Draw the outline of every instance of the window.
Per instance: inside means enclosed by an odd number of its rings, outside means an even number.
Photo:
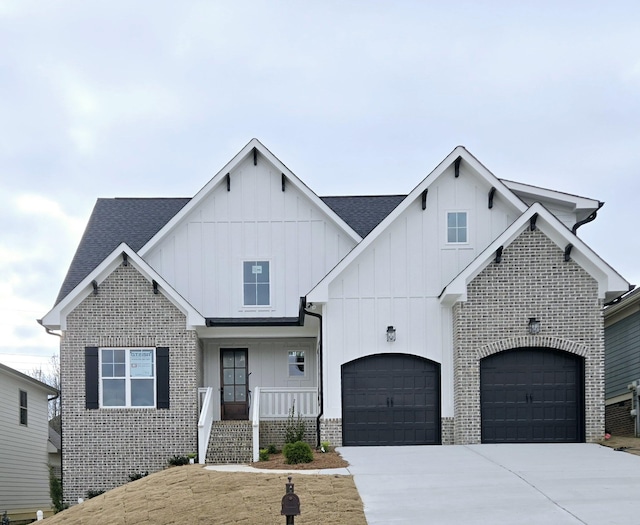
[[[244,306],[266,306],[270,304],[270,263],[267,261],[244,261],[243,266],[243,274]]]
[[[447,243],[467,243],[467,212],[447,212]]]
[[[19,389],[19,421],[21,425],[27,426],[28,422],[27,399],[27,392]]]
[[[305,351],[288,351],[288,373],[289,377],[300,377],[305,376]]]
[[[100,352],[100,407],[155,407],[155,379],[156,375],[155,364],[155,349],[116,349],[102,348]]]

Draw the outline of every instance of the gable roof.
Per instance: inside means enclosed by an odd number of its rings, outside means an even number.
[[[96,203],[58,295],[55,305],[65,297],[121,243],[125,243],[136,252],[181,209],[189,202],[190,198],[126,198],[104,199],[100,198]]]
[[[227,175],[248,157],[253,154],[255,163],[259,155],[263,156],[269,162],[286,178],[287,184],[292,184],[318,207],[340,228],[357,243],[361,240],[359,234],[326,204],[258,140],[254,138],[228,163],[177,213],[139,250],[140,255],[144,257],[151,250],[177,226],[183,218],[201,202],[220,184],[224,184],[227,179]]]
[[[343,196],[321,197],[321,199],[358,233],[363,238],[367,236],[382,220],[406,198],[406,195],[384,195],[380,196]]]
[[[151,283],[156,282],[160,291],[170,301],[186,316],[186,323],[188,327],[205,326],[205,320],[203,316],[150,266],[127,244],[121,243],[95,268],[43,317],[40,323],[50,329],[66,329],[66,316],[94,290],[94,281],[98,286],[123,262],[123,254],[126,254],[128,262],[145,278]]]
[[[526,229],[530,227],[530,219],[536,214],[536,228],[540,230],[563,250],[570,243],[572,247],[570,257],[598,282],[599,297],[607,301],[612,300],[630,289],[630,284],[592,250],[578,237],[541,204],[535,203],[513,223],[444,288],[440,296],[441,302],[446,305],[451,305],[458,301],[466,301],[467,285],[486,267],[495,259],[495,255],[498,248],[508,246]]]
[[[12,376],[22,381],[30,384],[50,394],[55,396],[59,395],[59,391],[55,388],[51,386],[10,367],[0,363],[0,373],[4,373]]]
[[[527,205],[511,191],[480,162],[462,146],[457,146],[431,173],[416,186],[402,202],[398,205],[350,252],[307,294],[307,299],[311,302],[326,302],[328,295],[328,284],[371,244],[389,225],[421,196],[423,192],[445,172],[449,167],[460,159],[466,162],[478,175],[486,180],[490,185],[496,189],[496,193],[522,213],[527,209]]]

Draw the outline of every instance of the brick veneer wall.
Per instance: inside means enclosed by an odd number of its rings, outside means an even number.
[[[285,441],[286,429],[290,423],[288,419],[260,420],[260,431],[259,435],[260,441],[259,448],[266,448],[270,445],[274,445],[279,449],[283,448]],[[305,425],[305,431],[303,437],[303,441],[307,443],[313,448],[317,446],[316,418],[302,418]]]
[[[342,418],[322,418],[320,424],[320,438],[321,442],[329,441],[331,447],[337,447],[342,446]]]
[[[605,427],[613,436],[624,436],[633,437],[635,434],[635,421],[630,412],[632,408],[632,402],[631,399],[622,401],[605,406]]]
[[[602,303],[597,294],[598,290],[597,282],[573,261],[564,262],[564,252],[539,230],[527,230],[503,250],[501,263],[492,262],[468,285],[467,302],[456,303],[453,310],[454,370],[454,439],[457,444],[479,443],[481,439],[479,364],[481,358],[503,350],[520,347],[551,347],[580,355],[585,358],[585,431],[587,443],[601,439],[604,431],[604,335]],[[527,323],[529,317],[537,317],[541,322],[541,333],[534,336],[528,334]]]
[[[169,457],[197,451],[197,379],[198,340],[194,331],[187,330],[185,316],[160,293],[154,295],[152,285],[131,266],[120,265],[99,287],[97,295],[91,294],[67,317],[67,328],[61,342],[60,363],[61,369],[64,500],[72,505],[90,489],[109,489],[127,482],[132,472],[162,470]],[[170,409],[108,409],[86,410],[85,405],[85,365],[84,350],[86,346],[109,347],[168,347],[170,368]]]

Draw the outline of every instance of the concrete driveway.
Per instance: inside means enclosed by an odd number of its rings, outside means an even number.
[[[349,470],[353,475],[364,505],[365,514],[369,525],[397,524],[472,525],[479,524],[504,525],[631,525],[640,523],[640,457],[594,444],[516,444],[500,445],[376,447],[342,447],[338,450],[350,464]]]

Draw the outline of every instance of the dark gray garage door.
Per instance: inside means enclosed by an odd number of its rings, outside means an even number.
[[[440,365],[427,359],[405,354],[379,354],[355,360],[342,366],[342,390],[343,444],[347,446],[441,444],[440,420]]]
[[[584,360],[578,356],[557,350],[542,348],[520,348],[499,353],[482,360],[480,365],[482,434],[482,443],[553,442],[584,442]]]

